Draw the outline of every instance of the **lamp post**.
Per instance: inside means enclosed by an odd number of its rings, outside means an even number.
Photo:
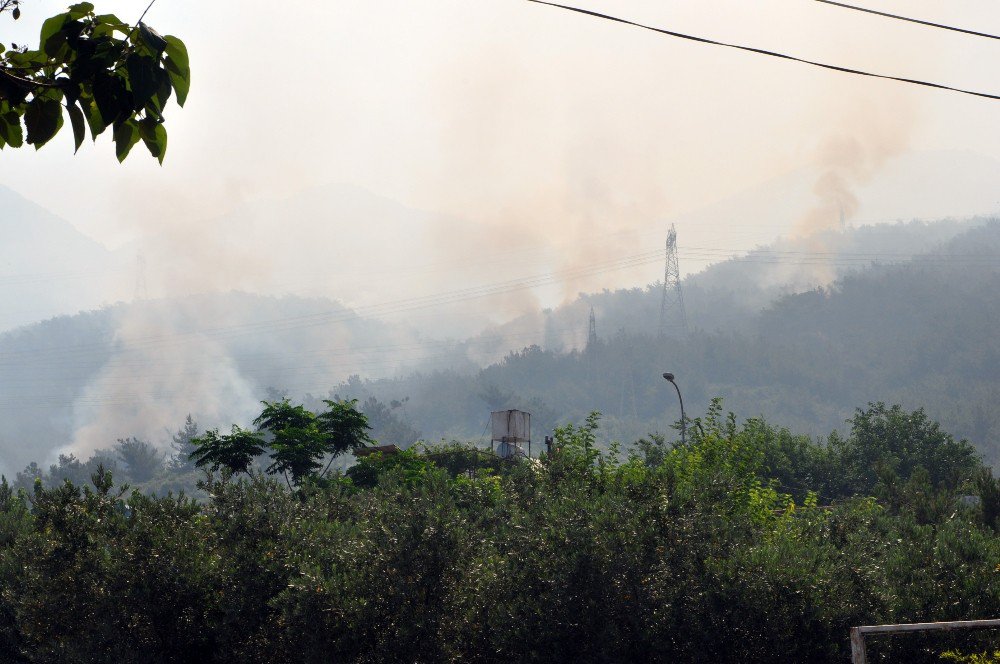
[[[686,417],[684,411],[683,401],[679,387],[675,381],[674,373],[662,373],[663,378],[672,384],[676,390],[680,404],[681,414],[681,429],[682,445],[686,443]]]

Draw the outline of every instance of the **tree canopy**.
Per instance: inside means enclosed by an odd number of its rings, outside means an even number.
[[[686,444],[671,444],[659,437],[622,450],[598,446],[599,415],[554,429],[552,451],[532,460],[510,461],[468,444],[417,445],[397,453],[365,455],[350,471],[291,489],[249,465],[248,477],[206,476],[203,499],[117,488],[101,462],[86,475],[73,458],[59,462],[76,478],[0,485],[0,661],[7,662],[397,662],[660,662],[819,663],[849,661],[848,629],[852,625],[985,618],[1000,613],[1000,540],[996,521],[1000,484],[964,442],[956,441],[922,413],[876,403],[858,410],[847,435],[821,441],[774,426],[759,418],[739,421],[716,400],[704,415],[691,420]],[[868,661],[932,664],[946,651],[953,662],[989,662],[973,654],[1000,649],[1000,638],[991,629],[870,639]],[[317,420],[308,410],[281,400],[265,404],[268,431],[244,432],[263,442],[287,426],[308,431]]]
[[[217,429],[190,440],[195,449],[190,456],[198,467],[208,466],[214,471],[224,468],[233,474],[250,472],[253,460],[270,448],[271,463],[266,468],[267,474],[281,474],[290,488],[292,484],[300,485],[308,478],[321,479],[325,477],[334,459],[343,453],[364,447],[373,442],[369,434],[370,427],[366,415],[356,409],[356,401],[324,401],[328,409],[318,415],[300,405],[293,405],[286,398],[272,402],[264,401],[262,413],[253,421],[257,431],[246,430],[234,425],[230,435],[219,435]]]
[[[133,26],[111,14],[97,14],[93,3],[81,2],[43,22],[37,48],[15,43],[0,43],[0,148],[32,145],[37,149],[49,142],[65,124],[64,117],[69,118],[77,151],[90,131],[92,140],[111,128],[117,159],[122,162],[140,139],[151,155],[162,164],[168,146],[164,112],[172,95],[179,106],[184,106],[190,86],[190,72],[187,48],[180,39],[171,35],[162,36],[140,19]],[[0,0],[0,13],[9,12],[16,21],[21,15],[20,0]]]

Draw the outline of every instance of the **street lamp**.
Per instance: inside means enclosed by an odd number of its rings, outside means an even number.
[[[667,372],[662,374],[663,378],[672,384],[675,388],[677,392],[681,410],[681,429],[682,445],[686,443],[686,417],[685,417],[683,401],[679,387],[675,381],[674,373]]]

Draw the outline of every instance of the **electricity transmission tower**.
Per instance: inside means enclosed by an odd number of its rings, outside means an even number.
[[[590,309],[589,320],[588,339],[586,349],[591,352],[595,352],[598,339],[596,329],[596,319],[593,305]]]
[[[676,240],[677,236],[675,228],[672,224],[666,240],[666,255],[660,316],[659,335],[661,339],[667,336],[684,336],[687,332],[687,322],[681,287]]]

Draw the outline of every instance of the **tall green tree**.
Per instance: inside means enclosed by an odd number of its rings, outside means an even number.
[[[341,454],[359,449],[370,445],[373,441],[369,434],[372,428],[369,423],[369,413],[358,410],[357,405],[357,400],[344,400],[340,401],[324,400],[327,410],[317,416],[317,420],[320,430],[326,437],[328,453],[335,457]]]
[[[213,473],[223,468],[231,474],[248,473],[255,458],[264,453],[265,449],[261,434],[255,431],[245,429],[233,424],[230,434],[219,435],[218,429],[208,430],[202,436],[193,438],[191,442],[195,449],[189,456],[199,468],[207,466]]]
[[[181,472],[192,470],[195,465],[190,456],[196,448],[192,441],[198,436],[198,426],[191,414],[188,414],[183,425],[176,433],[172,434],[170,446],[173,451],[169,463],[171,470]]]
[[[367,416],[356,408],[357,400],[341,401],[325,400],[327,409],[318,416],[301,405],[293,405],[286,399],[272,402],[264,401],[264,409],[254,423],[260,430],[269,433],[272,463],[266,471],[273,474],[282,474],[288,484],[301,484],[306,477],[324,478],[336,456],[365,446],[373,442],[368,434],[370,428]]]
[[[272,462],[267,469],[268,473],[281,474],[289,485],[293,483],[299,484],[308,476],[315,474],[322,466],[321,460],[327,453],[327,444],[326,437],[320,429],[315,414],[300,405],[293,406],[286,398],[275,402],[264,402],[264,410],[253,422],[259,429],[271,435],[270,445]]]
[[[164,456],[152,445],[137,438],[132,437],[118,440],[114,448],[116,455],[125,464],[128,477],[137,482],[144,482],[153,478],[163,467]]]

